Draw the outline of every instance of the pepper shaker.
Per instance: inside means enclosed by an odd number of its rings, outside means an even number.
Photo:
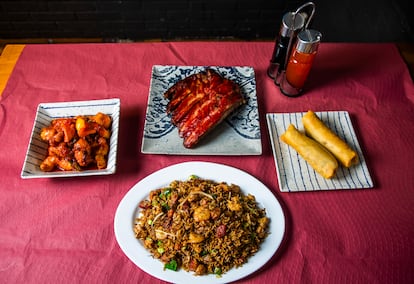
[[[299,30],[303,28],[305,22],[305,18],[303,14],[297,14],[296,16],[294,12],[288,12],[282,17],[282,22],[278,36],[276,39],[275,45],[270,62],[267,73],[270,78],[275,79],[278,73],[285,68],[286,57],[288,54],[288,47],[292,37],[295,37]]]

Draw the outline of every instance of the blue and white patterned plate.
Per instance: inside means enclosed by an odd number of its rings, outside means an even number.
[[[175,66],[153,65],[152,72],[142,146],[142,152],[149,154],[170,154],[193,155],[258,155],[262,154],[261,136],[257,103],[255,74],[252,67],[184,66]],[[237,109],[203,138],[196,147],[192,149],[188,149],[183,146],[183,139],[179,137],[177,128],[171,122],[170,117],[166,112],[166,108],[168,100],[163,97],[165,91],[177,82],[193,74],[205,70],[207,67],[215,70],[224,77],[237,83],[240,87],[242,94],[248,102]]]
[[[66,177],[79,176],[106,175],[115,173],[116,167],[118,136],[120,112],[120,99],[111,99],[84,101],[49,103],[42,103],[38,105],[37,111],[33,127],[31,136],[21,174],[21,178],[27,179],[30,178],[45,178]],[[112,119],[111,135],[109,143],[109,148],[107,168],[99,170],[69,171],[61,171],[45,172],[41,171],[39,166],[47,154],[48,143],[40,139],[40,132],[43,127],[49,126],[52,120],[56,118],[71,117],[79,115],[94,115],[99,112],[110,115]]]
[[[304,130],[301,120],[305,112],[291,113],[270,113],[266,114],[269,132],[270,135],[280,190],[284,192],[348,189],[369,188],[373,187],[373,183],[366,164],[365,160],[350,119],[349,113],[345,111],[329,111],[327,112],[315,112],[321,120],[341,138],[345,140],[358,154],[359,158],[359,163],[349,168],[339,167],[334,177],[330,179],[326,179],[316,173],[306,161],[292,148],[280,141],[280,137],[286,130],[289,124],[293,124],[299,131],[303,132]]]

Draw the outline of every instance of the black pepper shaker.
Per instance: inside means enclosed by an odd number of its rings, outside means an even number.
[[[279,33],[276,39],[275,45],[270,62],[267,72],[268,76],[273,79],[276,85],[280,85],[281,74],[284,73],[290,53],[291,53],[292,45],[295,40],[298,33],[303,30],[307,28],[314,14],[315,10],[315,4],[312,2],[307,2],[301,6],[294,12],[289,12],[284,15],[282,19],[282,23],[280,28]],[[305,10],[311,8],[310,14],[306,13]]]
[[[295,37],[298,32],[303,28],[305,21],[303,14],[297,14],[295,18],[294,12],[288,12],[283,16],[281,25],[279,33],[276,39],[275,45],[270,63],[267,71],[269,78],[275,79],[277,75],[280,70],[284,69],[285,65],[286,57],[288,54],[288,47],[292,37]]]

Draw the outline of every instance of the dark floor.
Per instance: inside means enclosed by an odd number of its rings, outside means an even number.
[[[127,0],[122,1],[114,0],[96,1],[82,0],[40,1],[18,0],[0,1],[0,39],[44,38],[48,39],[65,38],[101,38],[107,41],[127,40],[140,41],[152,39],[167,40],[219,39],[240,39],[245,40],[274,39],[279,29],[282,16],[288,11],[294,11],[307,1],[289,0]],[[414,18],[409,5],[411,0],[344,0],[340,1],[324,0],[314,0],[317,9],[310,27],[321,31],[324,42],[385,42],[414,43]]]
[[[402,56],[406,63],[411,75],[412,80],[414,81],[414,44],[398,44],[398,47]]]
[[[341,1],[321,0],[316,0],[316,12],[312,26],[322,31],[324,41],[367,42],[406,42],[414,43],[414,20],[411,7],[409,8],[409,0],[345,0]]]

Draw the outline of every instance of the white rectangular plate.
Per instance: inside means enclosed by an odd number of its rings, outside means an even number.
[[[183,139],[179,137],[177,128],[171,122],[170,118],[166,112],[166,108],[168,101],[163,96],[166,91],[177,82],[191,75],[205,70],[208,66],[169,66],[153,65],[152,72],[142,146],[142,152],[149,154],[169,154],[192,155],[259,155],[262,153],[261,136],[257,103],[255,74],[253,68],[249,67],[208,67],[215,70],[224,77],[237,83],[240,87],[241,91],[247,102],[236,110],[221,123],[205,136],[196,147],[192,149],[188,149],[183,146]]]
[[[21,178],[43,178],[66,177],[79,176],[102,175],[114,174],[116,170],[116,162],[118,139],[120,108],[120,100],[117,98],[115,99],[95,100],[87,101],[48,103],[42,103],[38,105],[37,111],[25,159],[21,173]],[[39,167],[44,158],[46,158],[48,143],[40,139],[41,128],[49,126],[53,119],[67,117],[73,117],[79,115],[94,115],[99,112],[110,115],[112,119],[112,125],[108,157],[107,169],[97,170],[73,171],[61,171],[45,172],[41,171]]]
[[[313,170],[313,168],[292,148],[280,141],[280,137],[286,130],[289,124],[293,124],[298,130],[303,132],[304,130],[301,120],[305,112],[291,113],[270,113],[266,114],[268,128],[272,144],[273,153],[275,162],[280,190],[284,192],[348,189],[365,188],[370,188],[374,186],[370,175],[358,141],[348,112],[344,111],[332,111],[330,112],[315,112],[321,120],[341,138],[345,140],[359,155],[359,163],[349,168],[339,167],[335,176],[331,179],[325,179]]]

